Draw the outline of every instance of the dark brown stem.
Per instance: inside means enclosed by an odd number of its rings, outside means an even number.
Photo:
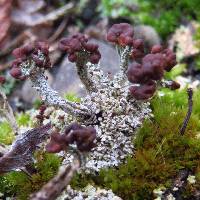
[[[68,22],[68,19],[64,19],[58,27],[56,31],[54,33],[48,40],[49,43],[53,43],[61,34],[65,29]]]
[[[188,96],[188,109],[187,114],[180,130],[180,134],[183,135],[184,135],[185,131],[187,126],[192,113],[193,103],[193,92],[192,88],[188,88],[187,90]]]
[[[80,167],[81,163],[79,159],[79,157],[78,157],[76,158],[75,158],[71,165],[67,166],[64,166],[60,167],[58,174],[45,185],[42,187],[40,191],[31,195],[30,200],[54,200],[63,192],[67,185],[69,185],[70,182],[72,178],[77,171]]]
[[[168,197],[170,194],[174,196],[173,197],[180,200],[183,199],[182,196],[183,191],[185,190],[185,186],[187,185],[187,179],[190,174],[189,170],[187,169],[182,169],[184,170],[180,170],[177,176],[173,181],[171,188],[167,189],[164,194],[163,194],[161,199],[163,200],[167,200],[169,199]]]

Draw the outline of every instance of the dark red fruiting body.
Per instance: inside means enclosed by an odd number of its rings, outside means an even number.
[[[173,80],[171,87],[172,90],[175,90],[180,88],[180,84],[178,82],[174,81]]]
[[[23,76],[22,77],[22,72],[20,68],[24,65],[22,64],[28,60],[30,60],[34,61],[37,66],[38,67],[46,69],[51,67],[51,64],[49,56],[49,45],[45,42],[35,42],[35,43],[23,46],[19,48],[14,49],[12,53],[13,55],[16,59],[13,61],[12,66],[10,73],[13,77],[17,79],[23,80],[27,77]]]
[[[165,64],[165,70],[169,72],[177,63],[176,58],[175,52],[174,54],[170,49],[166,49],[162,51],[162,52],[165,57],[166,66]]]
[[[45,109],[46,111],[47,106],[45,105],[41,105],[39,109],[41,113],[44,113]]]
[[[141,58],[144,54],[144,44],[142,40],[140,39],[135,39],[137,40],[133,40],[132,45],[133,48],[131,52],[131,58],[134,59]]]
[[[150,80],[150,81],[142,85],[138,86],[131,86],[129,89],[131,94],[135,99],[140,100],[144,100],[148,99],[152,97],[156,90],[156,86],[155,82]]]
[[[80,33],[79,33],[69,37],[61,39],[59,44],[59,48],[64,51],[68,53],[68,58],[70,62],[77,62],[78,56],[79,53],[83,52],[87,52],[87,54],[86,56],[88,60],[89,61],[94,64],[97,64],[99,61],[101,57],[101,55],[98,49],[98,44],[88,43],[88,38],[84,35]]]
[[[15,58],[19,58],[24,59],[30,54],[33,52],[33,46],[31,45],[28,45],[14,49],[12,53]]]
[[[21,74],[21,69],[18,67],[13,67],[10,71],[10,75],[15,78],[18,79],[20,79],[22,72]]]
[[[63,134],[60,134],[56,132],[51,135],[51,139],[49,143],[46,147],[46,149],[48,152],[55,153],[59,152],[62,150],[67,150],[69,144],[71,144],[75,143],[80,151],[90,151],[95,145],[94,146],[94,141],[96,137],[96,131],[94,128],[90,127],[84,127],[76,123],[74,123],[68,126]]]
[[[162,49],[163,49],[161,45],[154,45],[151,50],[151,53],[155,54],[156,53],[161,53]]]
[[[144,100],[149,98],[152,97],[156,89],[156,86],[155,81],[158,81],[162,79],[165,71],[170,71],[176,64],[176,57],[174,53],[169,49],[165,49],[163,50],[162,46],[158,45],[154,45],[156,46],[153,46],[150,53],[141,58],[140,63],[134,62],[128,66],[127,74],[128,80],[132,83],[142,84],[139,86],[131,86],[130,88],[130,92],[134,97],[135,99],[140,100]],[[131,54],[132,59],[133,58],[140,58],[142,54],[143,46],[141,41],[140,40],[137,40],[133,41],[133,50]],[[171,87],[171,89],[175,89],[179,87],[178,83],[176,84],[174,83]]]
[[[44,116],[44,113],[47,107],[46,105],[42,104],[39,109],[39,113],[36,117],[39,121],[41,125],[46,117],[47,118],[48,117]]]
[[[170,90],[175,90],[180,88],[180,84],[175,81],[170,81],[166,86],[166,87],[172,89]]]
[[[108,41],[116,44],[122,46],[132,45],[134,32],[132,26],[130,24],[126,23],[120,23],[118,24],[114,24],[108,31],[107,35],[107,39]]]
[[[65,144],[64,139],[63,141],[63,136],[61,135],[57,132],[53,132],[51,135],[51,139],[49,143],[46,146],[46,151],[50,153],[57,153],[63,150],[64,150]]]

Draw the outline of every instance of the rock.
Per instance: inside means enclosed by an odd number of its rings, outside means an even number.
[[[94,25],[91,25],[86,28],[84,32],[87,35],[91,38],[94,38],[98,40],[102,40],[106,41],[106,37],[108,28],[108,18],[103,18]]]
[[[33,103],[37,98],[38,100],[39,96],[36,90],[32,88],[31,82],[30,80],[26,80],[23,85],[21,89],[20,94],[22,100],[28,103]]]
[[[62,94],[67,93],[74,93],[79,95],[77,96],[82,96],[86,94],[86,92],[84,86],[82,85],[76,72],[76,68],[74,63],[70,63],[67,58],[66,56],[58,70],[58,71],[55,75],[53,86],[53,88]],[[100,65],[105,73],[109,73],[114,74],[119,70],[119,59],[116,50],[109,44],[107,44],[103,42],[95,40],[92,41],[96,43],[99,45],[99,48],[102,55],[102,57],[100,61]]]
[[[81,96],[85,94],[85,91],[82,84],[81,83],[76,72],[75,64],[68,61],[67,57],[65,57],[60,67],[55,75],[54,80],[54,82],[52,86],[54,90],[58,91],[61,95],[68,93],[71,93],[78,94]]]
[[[150,26],[146,25],[136,25],[138,26],[134,26],[134,37],[139,39],[143,39],[145,41],[145,45],[147,48],[151,47],[156,44],[160,44],[161,42],[161,40],[158,34],[154,28]]]

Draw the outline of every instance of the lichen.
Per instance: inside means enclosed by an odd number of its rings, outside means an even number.
[[[127,100],[127,87],[122,88],[115,82],[108,81],[107,76],[105,79],[101,79],[104,88],[100,89],[96,92],[93,92],[89,95],[81,99],[84,105],[85,104],[98,114],[100,114],[94,127],[97,131],[98,146],[93,149],[88,155],[86,163],[84,169],[87,173],[98,171],[102,168],[113,166],[118,166],[124,160],[127,155],[133,154],[134,146],[131,142],[135,134],[135,130],[141,125],[143,120],[148,117],[151,111],[148,103],[139,102],[133,99]],[[91,66],[90,70],[95,76],[100,77],[102,72],[96,69],[95,70],[95,66]],[[72,159],[69,154],[69,158],[66,158],[66,162]]]
[[[164,96],[158,96],[152,100],[151,105],[154,114],[154,118],[148,119],[144,122],[142,127],[138,132],[134,142],[136,149],[133,157],[128,157],[125,163],[116,168],[113,168],[100,170],[99,175],[76,175],[72,182],[72,187],[77,189],[84,187],[89,183],[98,186],[105,187],[112,190],[112,191],[123,199],[132,200],[152,199],[155,197],[153,193],[154,189],[161,187],[169,188],[174,178],[180,169],[186,168],[191,170],[195,174],[199,174],[200,164],[200,140],[195,137],[199,131],[199,112],[200,106],[197,100],[200,94],[199,90],[195,92],[194,103],[194,111],[185,134],[186,135],[180,136],[179,132],[179,128],[184,118],[187,108],[187,99],[185,91],[173,93],[165,90]],[[189,197],[191,196],[192,187],[194,191],[195,186],[186,187],[186,192],[182,195]],[[197,178],[195,185],[200,185],[199,179]]]

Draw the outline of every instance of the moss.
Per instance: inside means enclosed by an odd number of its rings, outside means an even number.
[[[158,97],[158,96],[152,100],[151,104],[154,114],[154,118],[145,121],[142,128],[139,130],[134,141],[136,149],[134,157],[128,157],[125,163],[119,166],[118,168],[104,169],[100,171],[99,175],[95,176],[81,175],[75,177],[72,182],[72,186],[75,188],[79,188],[85,186],[85,184],[89,182],[99,186],[108,188],[113,190],[113,192],[127,200],[134,200],[153,199],[153,190],[161,186],[169,188],[173,179],[178,173],[180,169],[187,168],[198,175],[199,175],[200,163],[200,140],[196,138],[196,136],[200,129],[199,124],[200,124],[198,111],[200,108],[198,101],[200,92],[196,92],[194,96],[194,111],[185,133],[182,137],[179,133],[179,129],[185,117],[187,109],[187,95],[185,90],[177,92],[173,92],[166,90],[161,91],[166,95]],[[185,197],[187,193],[191,192],[191,188],[189,186],[184,194]],[[83,181],[84,185],[79,183]]]
[[[70,185],[74,188],[81,189],[81,188],[85,188],[89,183],[93,184],[94,183],[92,179],[92,175],[82,174],[76,174],[71,181]]]
[[[26,113],[20,113],[22,114],[17,114],[16,119],[18,126],[29,126],[30,122],[30,115]]]
[[[183,64],[179,64],[174,67],[170,72],[166,72],[165,74],[165,78],[170,80],[174,80],[177,76],[182,74],[182,73],[186,71],[186,64],[182,63]]]
[[[1,122],[0,125],[0,143],[2,143],[6,145],[8,145],[12,144],[12,142],[15,138],[15,136],[9,123],[5,121],[6,122]]]
[[[199,20],[199,14],[200,8],[198,0],[188,1],[190,0],[147,0],[135,0],[133,4],[133,0],[125,0],[127,1],[119,0],[101,0],[101,5],[100,3],[99,10],[101,11],[101,15],[107,16],[114,19],[119,18],[125,18],[130,21],[134,24],[136,23],[149,25],[154,27],[159,34],[163,39],[167,39],[168,36],[175,31],[175,30],[180,24],[182,20],[182,16],[184,15],[185,19],[191,20]],[[133,11],[131,5],[135,4],[139,8]],[[199,36],[196,38],[199,39]]]
[[[6,82],[2,85],[0,87],[3,92],[7,95],[11,94],[11,93],[14,89],[16,85],[16,80],[11,78],[7,79],[9,78],[7,78]]]
[[[183,194],[183,198],[192,198],[191,195],[196,189],[199,189],[200,181],[200,139],[196,139],[200,131],[200,104],[199,100],[200,96],[200,91],[196,91],[194,95],[194,103],[193,112],[184,136],[179,135],[179,130],[187,111],[187,94],[185,90],[173,92],[166,89],[161,89],[158,94],[151,102],[151,107],[153,111],[154,117],[145,121],[136,135],[136,139],[133,141],[136,148],[134,156],[127,158],[125,163],[116,168],[104,169],[100,171],[98,175],[94,175],[78,174],[74,176],[71,182],[72,187],[77,189],[84,188],[88,183],[101,187],[111,189],[118,195],[127,200],[149,200],[154,198],[153,193],[154,189],[163,186],[169,188],[174,178],[178,173],[180,169],[187,168],[196,176],[196,184],[187,184],[186,189]],[[38,190],[51,178],[55,175],[60,164],[60,159],[55,155],[47,154],[40,151],[35,154],[36,163],[35,167],[38,171],[32,176],[31,181],[23,172],[12,172],[0,177],[0,191],[8,196],[16,196],[21,200],[27,199],[30,194]],[[23,115],[21,124],[26,123],[27,118]],[[67,96],[68,100],[76,101],[73,97]]]
[[[36,99],[33,103],[33,108],[35,109],[39,109],[39,108],[42,104],[42,103],[41,99]]]
[[[60,165],[61,159],[57,156],[55,154],[51,154],[47,153],[37,152],[35,155],[35,157],[37,161],[35,165],[36,168],[39,172],[42,178],[42,180],[47,181],[55,175],[55,173]]]
[[[34,192],[37,191],[46,183],[56,174],[61,162],[60,158],[57,156],[53,154],[48,154],[41,151],[40,151],[35,154],[36,163],[34,165],[37,171],[35,174],[33,174],[31,178],[26,175],[25,173],[21,172],[11,172],[5,175],[0,177],[0,192],[4,194],[6,196],[15,196],[20,200],[24,200],[28,199],[29,195]]]

